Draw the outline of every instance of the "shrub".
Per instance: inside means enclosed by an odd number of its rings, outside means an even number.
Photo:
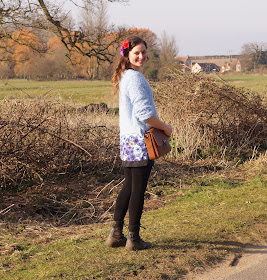
[[[155,96],[159,113],[162,119],[174,126],[172,143],[173,147],[171,157],[175,159],[180,157],[197,159],[199,158],[214,157],[222,159],[226,156],[233,160],[237,155],[241,159],[251,155],[252,151],[256,149],[266,149],[267,130],[267,110],[261,96],[243,88],[237,88],[226,83],[220,82],[206,75],[200,74],[184,73],[177,71],[173,71],[165,81],[154,86]]]

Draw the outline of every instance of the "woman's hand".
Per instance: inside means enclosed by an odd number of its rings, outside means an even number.
[[[169,137],[171,136],[172,132],[172,127],[171,126],[166,124],[166,128],[163,130],[165,134]]]
[[[152,116],[146,123],[152,127],[157,128],[163,130],[165,134],[169,137],[170,137],[172,132],[172,128],[171,126],[166,124],[158,119],[156,116],[152,115]]]

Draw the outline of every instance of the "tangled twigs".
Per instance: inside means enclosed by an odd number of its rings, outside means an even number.
[[[155,97],[159,113],[164,120],[172,125],[174,129],[172,142],[173,148],[171,155],[172,159],[182,158],[186,159],[190,158],[195,159],[211,157],[216,158],[221,160],[226,150],[229,160],[239,155],[243,158],[249,157],[253,152],[255,145],[260,150],[266,149],[267,143],[267,110],[266,105],[260,95],[243,88],[238,88],[215,80],[207,75],[177,72],[172,72],[168,80],[155,87]]]
[[[11,209],[15,204],[12,204],[10,205],[4,209],[0,211],[0,214],[4,214],[3,215],[10,211]]]
[[[114,179],[107,184],[97,193],[96,198],[96,199],[99,198],[100,195],[102,194],[113,184],[115,180]],[[120,181],[109,190],[108,189],[108,194],[111,194],[113,190],[123,183],[125,180],[125,178],[124,178]]]
[[[1,186],[7,188],[17,186],[37,183],[42,181],[52,175],[59,174],[65,174],[69,175],[79,172],[92,172],[105,170],[106,172],[118,164],[118,136],[117,127],[108,127],[102,123],[97,122],[94,115],[87,113],[88,115],[83,114],[77,110],[69,110],[68,106],[61,103],[42,100],[27,100],[11,101],[7,100],[1,104],[0,109],[0,180]]]
[[[101,189],[96,196],[97,199],[103,191],[111,185],[114,181],[113,179],[111,182],[110,182]]]
[[[124,179],[117,179],[112,180],[99,191],[99,187],[103,184],[96,184],[88,185],[86,178],[84,181],[76,183],[70,182],[65,185],[58,186],[57,184],[52,185],[43,183],[42,186],[29,188],[28,187],[27,191],[21,192],[17,195],[0,197],[0,203],[1,207],[0,213],[2,220],[10,220],[11,219],[16,222],[26,220],[35,220],[48,223],[55,225],[86,224],[104,220],[108,218],[113,207],[117,191],[115,192],[116,187],[123,183]],[[110,193],[114,191],[114,195]]]
[[[121,181],[110,189],[109,194],[116,188],[120,185],[125,181],[125,179],[124,177]]]
[[[82,200],[73,207],[65,213],[60,217],[58,219],[58,223],[61,223],[61,221],[64,221],[64,218],[68,220],[67,223],[67,225],[74,223],[78,224],[82,223],[82,221],[88,220],[92,221],[96,212],[94,205],[90,201],[86,200]]]
[[[47,130],[42,129],[38,127],[34,127],[33,129],[39,129],[41,132],[49,134],[54,137],[69,143],[85,152],[85,153],[91,157],[92,156],[88,151],[78,144],[70,140],[55,134]],[[31,127],[30,125],[29,127]]]
[[[111,208],[112,209],[116,202],[116,200],[114,200],[111,206],[97,219],[97,222],[103,221],[110,212]]]

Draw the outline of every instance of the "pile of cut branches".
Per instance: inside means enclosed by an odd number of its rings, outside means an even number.
[[[119,175],[108,183],[96,179],[90,178],[90,176],[84,175],[69,179],[58,180],[54,183],[50,182],[39,184],[40,185],[29,186],[18,192],[5,192],[0,197],[0,219],[2,222],[27,224],[40,223],[52,224],[56,226],[60,225],[83,224],[87,224],[105,220],[111,216],[111,210],[113,207],[116,196],[123,182]]]
[[[228,156],[228,160],[236,156],[241,156],[245,158],[253,156],[253,152],[266,149],[267,129],[267,110],[266,105],[260,95],[243,88],[238,88],[217,80],[207,75],[200,74],[184,73],[178,71],[170,74],[168,79],[162,83],[155,85],[155,96],[159,113],[164,120],[172,125],[174,129],[173,134],[173,145],[172,158],[200,158],[213,157],[220,158]]]
[[[118,142],[118,128],[116,124],[114,127],[107,126],[105,120],[97,122],[94,114],[85,115],[75,110],[71,110],[65,105],[61,103],[48,101],[41,99],[36,100],[17,100],[10,101],[6,100],[1,103],[0,112],[0,186],[6,189],[10,188],[36,184],[42,182],[49,177],[50,179],[59,174],[65,174],[69,175],[81,172],[92,173],[96,172],[107,173],[112,171],[118,164],[119,143]]]

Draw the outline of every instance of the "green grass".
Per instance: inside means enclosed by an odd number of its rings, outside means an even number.
[[[81,104],[85,104],[103,102],[107,103],[109,107],[116,107],[112,105],[117,102],[114,97],[110,81],[87,81],[83,80],[75,81],[38,81],[13,79],[11,80],[0,80],[0,99],[7,98],[13,99],[22,98],[33,98],[43,96],[48,97],[46,98],[54,97],[67,101]]]
[[[190,188],[183,188],[176,191],[170,198],[165,200],[164,207],[143,214],[142,223],[147,229],[142,229],[141,234],[144,239],[152,242],[154,246],[151,250],[135,252],[129,252],[122,248],[107,248],[104,243],[110,229],[108,224],[103,224],[75,227],[67,229],[47,229],[35,234],[23,227],[6,229],[2,229],[0,243],[2,245],[15,243],[19,245],[19,249],[1,256],[1,266],[0,279],[7,279],[133,279],[177,279],[188,271],[197,271],[204,267],[217,263],[230,253],[236,253],[240,248],[266,240],[266,220],[267,190],[266,171],[260,171],[252,179],[240,181],[217,176],[206,175],[205,179],[201,178],[192,179]],[[70,232],[66,236],[66,231]]]
[[[236,86],[244,87],[250,90],[255,91],[261,94],[265,97],[267,97],[267,75],[262,75],[246,74],[240,75],[242,74],[236,75],[238,74],[228,74],[224,75],[220,75],[224,80],[231,83]]]
[[[12,99],[19,98],[33,98],[41,96],[54,97],[68,101],[83,104],[102,102],[106,103],[111,107],[117,107],[117,101],[114,97],[110,81],[88,81],[84,80],[60,81],[37,81],[18,79],[12,79],[10,80],[0,80],[0,99],[7,97]],[[240,86],[257,92],[261,94],[265,97],[267,97],[267,76],[250,74],[229,74],[225,75],[220,75],[224,80],[231,83],[236,86]]]

